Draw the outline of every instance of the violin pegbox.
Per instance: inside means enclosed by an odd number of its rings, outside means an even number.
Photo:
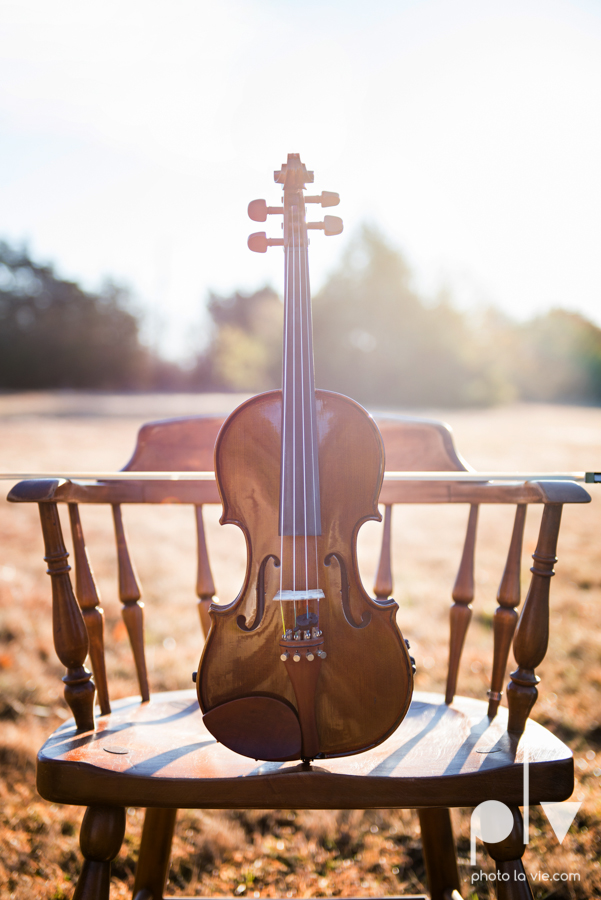
[[[254,221],[265,222],[268,215],[285,215],[287,198],[296,195],[301,202],[304,215],[304,204],[309,203],[319,204],[323,207],[337,206],[340,201],[339,194],[325,190],[319,195],[302,197],[305,185],[314,182],[314,173],[307,170],[305,165],[301,162],[299,154],[289,154],[287,161],[280,169],[274,172],[274,182],[283,185],[284,197],[282,206],[267,206],[265,199],[252,200],[248,207],[248,215]],[[285,246],[284,238],[268,238],[265,232],[250,234],[247,244],[252,251],[264,253],[271,246]],[[340,234],[343,230],[343,222],[339,217],[326,215],[322,222],[303,223],[305,229],[323,230],[326,236]]]

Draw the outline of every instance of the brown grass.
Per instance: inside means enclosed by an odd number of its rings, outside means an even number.
[[[35,792],[34,771],[36,749],[66,714],[62,698],[61,669],[52,647],[49,592],[35,508],[0,505],[0,841],[0,897],[58,899],[71,893],[80,865],[77,836],[82,810],[47,804]],[[425,889],[416,817],[410,811],[286,811],[180,812],[168,890],[172,894],[264,896],[333,896],[397,894]],[[535,897],[601,897],[601,628],[601,488],[592,488],[593,503],[565,510],[552,595],[552,627],[549,654],[540,669],[541,697],[533,715],[573,746],[577,761],[576,799],[584,801],[573,827],[560,848],[542,811],[532,809],[532,840],[524,859],[530,873],[578,872],[581,882],[533,884]],[[118,397],[68,394],[0,396],[1,470],[50,470],[54,468],[120,468],[130,455],[140,423],[152,418],[232,408],[238,397]],[[195,571],[193,517],[189,508],[127,508],[126,513],[133,553],[145,591],[148,655],[153,690],[186,687],[201,650],[194,594]],[[417,688],[441,689],[445,674],[449,594],[461,550],[466,508],[406,508],[395,510],[395,590],[401,627],[412,643],[418,663]],[[433,413],[453,425],[458,448],[476,468],[562,470],[600,467],[601,409],[520,405],[492,410]],[[482,511],[477,556],[477,587],[473,618],[458,685],[462,693],[483,697],[490,673],[492,613],[512,523],[513,510],[489,508]],[[82,510],[83,523],[106,614],[110,683],[113,698],[136,692],[131,657],[120,616],[109,510],[89,507]],[[243,541],[233,527],[219,528],[217,508],[207,515],[209,540],[219,594],[228,601],[236,594],[243,573]],[[113,896],[126,897],[131,889],[143,812],[129,809],[126,839],[113,870]],[[368,525],[360,539],[360,558],[366,586],[372,585],[379,540],[379,525]],[[469,855],[469,818],[466,812],[453,813],[461,860]],[[530,510],[524,552],[524,585],[541,511]],[[463,864],[464,896],[493,897],[486,884],[470,888],[470,867]]]

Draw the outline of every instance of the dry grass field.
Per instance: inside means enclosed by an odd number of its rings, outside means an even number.
[[[48,804],[35,793],[35,750],[66,715],[60,679],[63,673],[52,647],[49,588],[36,509],[0,501],[0,897],[21,899],[70,897],[80,866],[77,837],[82,810]],[[391,895],[418,892],[426,887],[415,815],[404,811],[316,812],[285,811],[236,813],[180,812],[168,891],[175,895],[266,897]],[[568,742],[576,754],[577,785],[573,799],[583,800],[581,810],[561,847],[541,810],[531,810],[531,842],[524,859],[531,876],[566,872],[581,878],[567,883],[533,881],[534,897],[601,897],[601,487],[592,487],[592,504],[565,509],[552,594],[551,640],[548,655],[540,670],[541,692],[533,715]],[[0,471],[118,469],[128,460],[141,422],[174,415],[228,411],[241,399],[234,396],[116,396],[64,394],[0,395]],[[195,564],[193,512],[187,507],[130,508],[125,510],[133,554],[144,591],[149,668],[153,690],[188,687],[202,647],[194,596]],[[394,523],[395,597],[400,604],[399,621],[418,662],[417,688],[440,689],[445,677],[450,593],[461,550],[468,508],[397,508]],[[601,468],[601,409],[543,406],[520,406],[477,411],[426,411],[452,424],[458,449],[478,469],[576,470]],[[482,509],[477,550],[474,613],[460,672],[459,692],[483,697],[489,679],[492,641],[491,621],[512,523],[512,508]],[[83,525],[106,616],[109,680],[113,698],[135,693],[133,669],[116,591],[116,567],[109,509],[82,508]],[[208,537],[219,595],[228,601],[236,595],[244,569],[243,540],[233,527],[220,528],[216,508],[208,510]],[[128,809],[126,839],[113,869],[113,897],[130,896],[143,811]],[[469,886],[469,812],[455,811],[454,818],[466,898],[495,896],[492,885]],[[360,557],[366,587],[372,587],[381,526],[369,524],[360,537]],[[526,532],[523,579],[524,594],[541,511],[530,508]]]

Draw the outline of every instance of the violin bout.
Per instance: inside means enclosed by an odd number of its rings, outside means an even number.
[[[279,535],[279,510],[282,395],[278,391],[255,396],[236,409],[222,427],[216,446],[216,473],[224,507],[222,522],[236,524],[245,534],[248,552],[246,577],[239,596],[228,605],[213,605],[209,611],[212,623],[199,665],[196,686],[207,729],[224,745],[246,757],[274,761],[338,756],[361,752],[385,740],[405,717],[414,687],[411,660],[396,619],[398,607],[394,601],[377,602],[366,593],[360,581],[356,549],[357,532],[364,521],[380,518],[377,504],[384,468],[382,441],[373,419],[353,400],[329,392],[316,391],[317,435],[321,489],[321,533],[311,539],[312,563],[322,599],[309,601],[319,622],[318,628],[297,613],[297,630],[282,623],[282,611],[291,618],[293,604],[287,593],[293,573],[281,568],[282,545],[289,561],[293,540],[301,547],[302,538]],[[304,574],[297,568],[297,585]]]

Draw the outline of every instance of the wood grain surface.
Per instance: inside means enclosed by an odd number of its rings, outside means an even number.
[[[487,702],[459,697],[446,707],[443,695],[416,692],[405,720],[390,738],[375,748],[361,754],[307,764],[254,762],[218,744],[203,724],[194,689],[152,696],[148,704],[136,697],[114,702],[112,715],[98,717],[96,732],[76,733],[73,719],[66,722],[48,740],[38,755],[38,788],[42,796],[54,802],[77,804],[110,803],[138,806],[193,808],[415,808],[433,806],[474,806],[495,795],[510,803],[522,803],[524,747],[528,747],[531,803],[566,800],[573,788],[573,761],[570,749],[541,726],[529,719],[525,732],[518,740],[507,733],[507,710],[502,707],[493,721],[487,718]]]
[[[310,542],[311,559],[319,559],[318,582],[326,597],[319,603],[319,623],[327,656],[322,666],[314,702],[320,754],[337,755],[360,751],[385,739],[398,725],[408,709],[413,683],[410,658],[396,620],[397,605],[394,601],[376,602],[365,592],[359,574],[355,547],[360,526],[370,519],[380,520],[377,501],[385,466],[381,438],[372,418],[355,402],[335,393],[316,391],[321,505],[321,534]],[[269,695],[299,707],[289,676],[280,658],[282,623],[280,604],[273,599],[279,587],[292,588],[292,578],[284,566],[282,585],[279,570],[281,543],[278,526],[280,500],[281,392],[275,391],[256,396],[238,408],[221,429],[215,451],[216,473],[223,503],[222,523],[237,524],[245,535],[248,553],[247,572],[240,594],[230,605],[210,607],[212,624],[199,665],[197,684],[200,704],[205,712],[219,705],[256,694]],[[258,604],[264,609],[259,625],[255,625]],[[257,585],[263,584],[266,596],[258,598]],[[270,559],[261,580],[261,568],[265,560]]]

